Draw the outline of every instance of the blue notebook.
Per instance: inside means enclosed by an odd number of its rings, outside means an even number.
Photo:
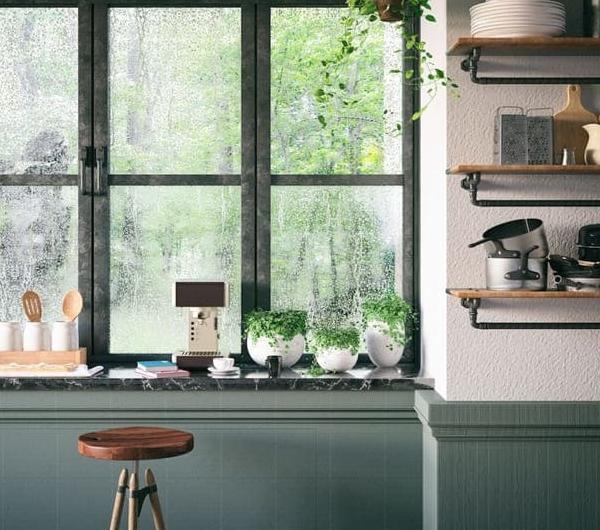
[[[177,365],[169,361],[141,361],[137,363],[137,368],[149,372],[153,372],[170,371],[177,370]]]

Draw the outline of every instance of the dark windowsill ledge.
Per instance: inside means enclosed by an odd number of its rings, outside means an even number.
[[[202,372],[195,373],[189,378],[144,379],[135,372],[133,368],[110,367],[104,373],[91,378],[8,378],[0,379],[0,390],[64,390],[71,391],[94,390],[129,391],[204,391],[247,390],[258,391],[264,390],[321,391],[410,391],[431,389],[432,380],[404,375],[399,368],[377,369],[373,367],[359,367],[344,374],[327,374],[323,376],[311,376],[306,368],[284,370],[280,378],[270,379],[265,369],[254,367],[243,367],[240,377],[215,379]]]

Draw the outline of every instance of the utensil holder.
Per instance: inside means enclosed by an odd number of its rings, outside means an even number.
[[[37,364],[41,363],[52,364],[66,364],[70,363],[77,364],[87,364],[87,348],[80,348],[76,350],[62,351],[12,351],[0,352],[0,364],[8,364],[12,363],[25,364]]]

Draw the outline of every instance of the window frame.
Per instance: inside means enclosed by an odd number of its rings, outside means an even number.
[[[88,347],[91,363],[123,363],[146,359],[167,359],[170,354],[109,354],[110,312],[110,191],[113,186],[134,185],[173,186],[190,185],[207,186],[240,185],[241,201],[241,317],[256,308],[270,309],[271,265],[271,186],[401,186],[403,190],[403,297],[419,308],[419,222],[419,123],[411,118],[419,104],[419,90],[405,88],[402,95],[403,113],[403,174],[325,175],[271,174],[271,8],[309,8],[346,7],[343,0],[178,0],[118,0],[104,1],[0,0],[0,7],[78,7],[79,99],[79,153],[84,146],[92,146],[96,153],[110,145],[108,68],[109,52],[108,14],[110,8],[144,7],[185,8],[241,8],[241,174],[205,175],[110,174],[105,163],[102,168],[93,162],[82,175],[0,175],[0,185],[25,185],[42,186],[75,185],[79,188],[78,218],[79,288],[87,303],[79,320],[81,344]],[[420,335],[417,327],[400,364],[405,374],[418,373],[420,366]],[[415,69],[417,60],[406,53],[403,60],[406,69]],[[245,343],[241,342],[241,363],[250,361]],[[418,19],[413,29],[418,32]],[[98,183],[99,191],[91,189]]]

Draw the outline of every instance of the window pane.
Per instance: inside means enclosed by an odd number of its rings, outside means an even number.
[[[325,85],[325,69],[322,62],[331,60],[340,49],[344,20],[349,10],[340,8],[280,8],[272,11],[272,171],[277,174],[338,174],[401,173],[401,139],[396,127],[401,121],[402,77],[390,71],[400,68],[401,54],[394,52],[401,48],[400,34],[392,24],[367,23],[368,35],[357,39],[352,44],[358,48],[338,67],[330,70],[329,85]],[[318,102],[315,95],[320,89],[340,95],[330,104]],[[319,115],[325,124],[319,123]]]
[[[309,309],[315,316],[341,321],[358,322],[360,305],[363,299],[371,293],[395,288],[401,293],[402,281],[401,245],[402,217],[402,187],[318,187],[297,187],[291,188],[275,187],[272,194],[272,305],[281,309]]]
[[[187,312],[172,306],[172,284],[176,279],[228,281],[230,289],[230,308],[223,312],[221,322],[221,344],[227,351],[240,352],[240,194],[239,187],[222,187],[116,187],[111,190],[111,311],[110,348],[113,353],[164,353],[187,348]]]
[[[77,9],[68,8],[1,8],[0,13],[0,135],[0,174],[55,174],[76,172],[78,118],[78,88]]]
[[[128,8],[110,10],[110,80],[111,172],[116,173],[174,173],[235,174],[240,172],[240,118],[241,26],[239,9],[175,8]]]
[[[40,294],[43,306],[43,320],[64,320],[61,310],[62,300],[65,292],[78,286],[77,265],[77,189],[73,187],[0,187],[0,321],[24,320],[20,299],[24,291],[32,289]]]

